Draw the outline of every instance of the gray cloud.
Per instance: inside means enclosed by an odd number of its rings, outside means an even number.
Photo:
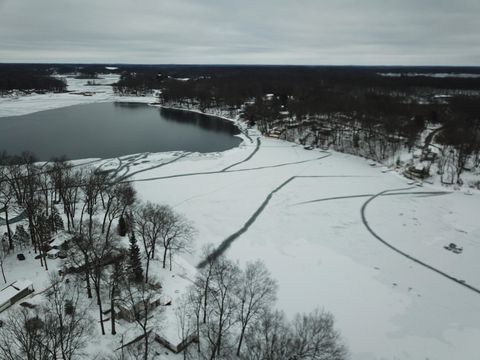
[[[413,64],[479,65],[480,49],[478,42],[480,31],[477,21],[480,15],[480,1],[476,0],[301,0],[297,1],[275,0],[248,0],[238,1],[216,0],[41,0],[0,0],[0,62],[107,62],[130,63],[246,63],[289,64]]]

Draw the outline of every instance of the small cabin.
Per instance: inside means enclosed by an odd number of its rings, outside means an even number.
[[[136,316],[144,317],[145,310],[142,301],[139,301],[135,304],[133,309],[129,306],[125,304],[117,304],[115,311],[118,315],[118,318],[123,319],[129,322],[133,322],[136,320]],[[163,297],[160,296],[150,299],[148,306],[149,310],[150,311],[156,308],[162,304],[162,298]]]
[[[59,256],[60,250],[58,249],[52,249],[47,252],[47,257],[50,259],[57,259]]]
[[[418,165],[416,166],[411,166],[406,170],[405,170],[404,174],[407,178],[414,179],[418,179],[422,180],[429,177],[430,176],[428,168],[424,166]]]

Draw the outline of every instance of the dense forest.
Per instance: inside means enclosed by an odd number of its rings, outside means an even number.
[[[64,81],[55,78],[51,76],[51,71],[45,68],[36,68],[28,66],[0,64],[0,95],[7,94],[13,90],[17,90],[25,92],[35,92],[39,93],[44,92],[61,92],[66,90],[66,85]]]

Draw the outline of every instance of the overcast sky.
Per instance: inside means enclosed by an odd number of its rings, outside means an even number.
[[[480,65],[480,0],[66,0],[0,0],[0,62],[79,62],[164,64],[168,63],[199,64],[267,64],[450,65]]]

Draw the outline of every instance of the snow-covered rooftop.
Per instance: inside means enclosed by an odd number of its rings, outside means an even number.
[[[2,289],[0,291],[0,308],[6,303],[12,299],[15,296],[22,291],[28,288],[29,288],[33,289],[33,285],[31,281],[23,280],[18,280],[8,285]]]

